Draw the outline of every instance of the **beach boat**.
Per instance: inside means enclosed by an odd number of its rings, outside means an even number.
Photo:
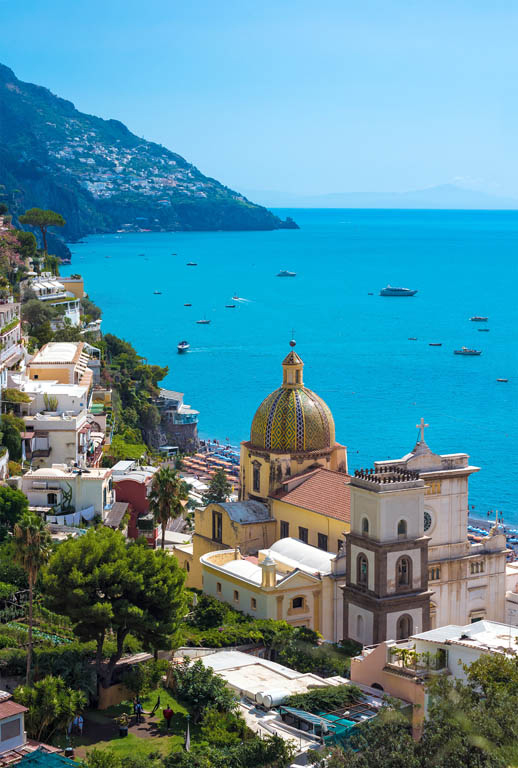
[[[429,343],[429,346],[435,347],[439,347],[442,346],[442,343]]]
[[[177,254],[178,253],[173,253],[170,255],[176,256]]]
[[[482,354],[483,353],[479,350],[471,349],[464,346],[459,350],[454,350],[454,354],[456,355],[471,356],[478,356]]]
[[[234,308],[237,306],[234,304],[229,304],[225,305],[225,308]]]
[[[145,255],[145,253],[141,253],[137,255],[140,257],[144,257]]]
[[[187,266],[197,266],[197,263],[193,262],[189,262],[188,261]]]
[[[154,293],[156,295],[161,295],[162,293],[161,291],[155,290]]]
[[[190,307],[193,305],[190,303],[186,303],[185,302],[184,307]]]
[[[373,296],[375,294],[373,292],[369,292],[368,294],[369,296]]]
[[[387,287],[380,290],[380,296],[399,297],[408,297],[413,296],[419,291],[401,287],[393,287],[387,284]]]
[[[408,337],[408,340],[413,340],[411,341],[417,340],[417,337]]]
[[[279,277],[295,277],[297,273],[286,270],[282,270],[276,275]]]
[[[190,347],[189,343],[185,340],[182,341],[177,344],[177,349],[178,353],[182,353],[186,352],[189,348]]]
[[[506,378],[497,378],[497,382],[507,383],[508,381],[508,379]]]
[[[470,319],[471,321],[476,322],[486,322],[488,321],[488,317],[484,316],[472,316]]]
[[[210,324],[211,320],[203,319],[201,320],[196,321],[197,324]]]
[[[480,332],[488,332],[491,330],[488,328],[478,328],[477,330]]]

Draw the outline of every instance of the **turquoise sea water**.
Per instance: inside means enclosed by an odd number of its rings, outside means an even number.
[[[302,228],[297,231],[128,234],[89,237],[84,243],[71,245],[74,262],[62,272],[83,274],[89,295],[103,308],[103,328],[131,341],[149,362],[170,366],[165,386],[185,392],[185,401],[200,411],[200,435],[237,442],[248,438],[251,419],[262,398],[281,383],[281,366],[294,327],[298,351],[305,362],[304,383],[324,398],[335,416],[337,439],[348,446],[350,469],[371,465],[375,459],[396,458],[413,449],[421,416],[430,424],[425,436],[432,450],[443,453],[467,451],[481,472],[471,478],[471,502],[482,516],[489,509],[502,509],[506,521],[518,523],[516,450],[518,377],[517,308],[518,212],[478,212],[339,210],[282,210],[280,215],[292,215]],[[387,283],[419,289],[415,298],[381,298],[378,293]],[[454,357],[453,350],[463,345],[482,349],[481,357]],[[487,325],[468,321],[471,315],[489,315],[489,334],[477,331]],[[175,347],[182,338],[191,342],[191,352],[180,357]],[[294,279],[275,277],[280,268],[298,272]],[[210,325],[196,325],[196,319],[211,319]],[[495,382],[498,377],[509,378],[507,385]],[[430,347],[428,342],[442,342],[442,347]],[[233,303],[232,295],[244,298]]]

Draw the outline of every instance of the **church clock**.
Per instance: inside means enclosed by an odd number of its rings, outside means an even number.
[[[428,511],[424,511],[424,531],[427,532],[431,527],[432,523],[432,519],[431,515]]]

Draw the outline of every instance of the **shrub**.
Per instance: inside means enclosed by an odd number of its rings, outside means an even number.
[[[215,708],[223,712],[230,712],[236,707],[237,701],[234,695],[227,687],[222,678],[216,675],[210,667],[205,667],[200,659],[192,663],[186,658],[183,663],[172,670],[172,676],[174,689],[177,694],[192,710],[194,723],[199,722],[206,709]]]
[[[360,698],[360,691],[355,685],[340,685],[314,689],[302,694],[294,694],[284,701],[285,705],[308,712],[316,713],[321,712],[329,712],[348,705]]]

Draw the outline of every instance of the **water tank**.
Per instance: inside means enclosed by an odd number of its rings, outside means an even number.
[[[262,692],[257,692],[255,696],[255,700],[258,705],[261,706],[264,704],[264,693]]]
[[[263,705],[266,709],[270,709],[281,704],[289,695],[290,697],[290,692],[284,689],[273,689],[262,694],[263,701]]]

